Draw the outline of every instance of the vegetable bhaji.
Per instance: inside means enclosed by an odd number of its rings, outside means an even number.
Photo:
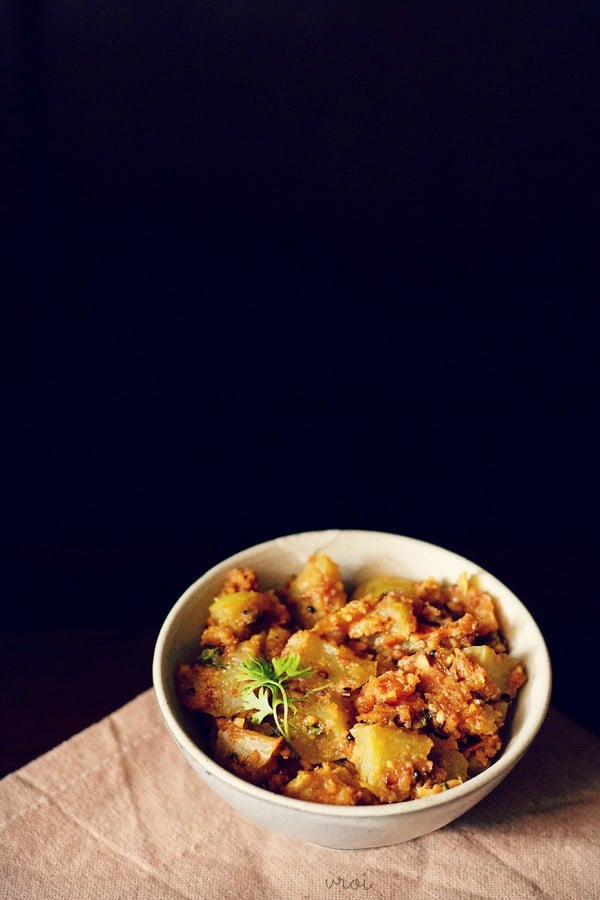
[[[394,575],[377,576],[359,585],[348,597],[336,562],[319,552],[283,588],[260,590],[258,574],[249,568],[230,570],[210,609],[206,628],[201,632],[199,658],[192,664],[179,664],[175,681],[182,704],[203,716],[214,760],[245,780],[286,796],[322,803],[346,805],[393,803],[427,796],[455,787],[488,767],[501,750],[503,728],[510,705],[527,678],[522,663],[509,655],[492,597],[464,574],[453,584],[428,579],[415,581]]]

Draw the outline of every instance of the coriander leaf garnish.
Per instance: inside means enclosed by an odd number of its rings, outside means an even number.
[[[308,667],[302,667],[298,654],[288,654],[268,660],[261,657],[254,657],[241,663],[240,682],[245,684],[242,699],[246,710],[254,711],[250,720],[260,725],[268,715],[272,717],[275,727],[281,736],[291,745],[289,730],[289,713],[296,711],[296,701],[303,697],[291,697],[284,685],[292,679],[308,677],[315,673]]]

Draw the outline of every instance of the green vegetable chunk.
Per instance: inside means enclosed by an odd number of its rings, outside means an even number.
[[[398,576],[390,575],[380,575],[368,579],[357,586],[352,595],[352,599],[358,599],[366,596],[381,597],[382,595],[391,591],[396,591],[410,598],[415,598],[415,592],[414,581],[410,579]]]
[[[391,726],[373,725],[358,723],[351,730],[354,740],[351,758],[358,772],[361,784],[382,800],[386,802],[405,799],[410,793],[413,769],[426,765],[429,753],[433,746],[433,741],[424,735]]]

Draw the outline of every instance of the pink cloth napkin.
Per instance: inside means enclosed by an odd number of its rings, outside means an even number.
[[[210,791],[187,763],[164,728],[151,689],[111,715],[0,782],[0,896],[5,900],[118,900],[204,900],[210,898],[306,900],[363,896],[371,900],[481,898],[600,898],[600,740],[552,708],[535,745],[505,782],[475,809],[439,832],[397,846],[365,851],[333,851],[281,837],[237,815]]]

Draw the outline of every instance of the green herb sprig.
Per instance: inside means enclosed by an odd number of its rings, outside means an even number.
[[[274,658],[270,661],[258,656],[242,662],[240,680],[246,686],[241,696],[246,710],[254,711],[250,720],[257,724],[262,723],[267,717],[271,716],[277,731],[292,747],[289,730],[289,714],[296,712],[296,701],[303,698],[290,696],[285,684],[294,679],[310,677],[315,672],[309,667],[302,667],[298,654],[293,653]]]

